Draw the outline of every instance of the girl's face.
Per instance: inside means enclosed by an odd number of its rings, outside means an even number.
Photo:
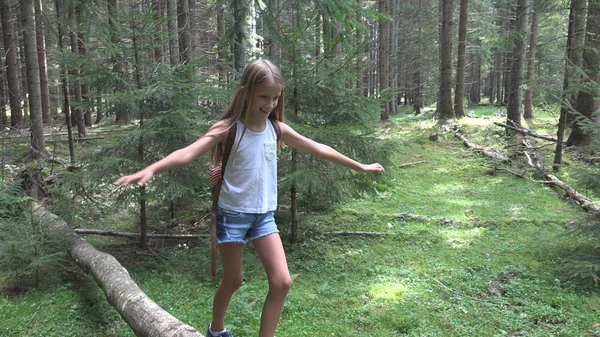
[[[272,80],[268,80],[258,85],[255,89],[251,99],[251,105],[249,108],[249,118],[267,118],[279,103],[279,99],[282,93],[282,86]]]

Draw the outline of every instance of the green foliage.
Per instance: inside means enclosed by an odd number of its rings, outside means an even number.
[[[22,194],[20,182],[0,180],[0,222],[4,219],[10,219],[18,216],[25,211],[29,198]]]
[[[39,287],[57,284],[64,269],[62,267],[66,260],[67,244],[65,234],[55,229],[49,230],[48,224],[34,223],[27,213],[27,197],[19,196],[14,189],[9,191],[3,189],[0,193],[2,200],[3,215],[0,219],[0,288],[16,292],[26,291],[32,287]]]
[[[590,221],[574,223],[570,229],[569,234],[578,239],[578,243],[570,248],[569,252],[563,260],[566,271],[572,277],[584,281],[590,281],[597,285],[600,281],[600,216],[596,215],[591,216]],[[587,155],[595,156],[600,150],[600,125],[593,119],[588,118],[578,114],[576,118],[576,123],[579,123],[584,131],[591,136],[591,143],[587,149],[577,149]],[[600,170],[596,167],[582,167],[574,171],[576,179],[582,188],[596,195],[600,195]],[[596,113],[593,117],[597,117]]]
[[[115,206],[123,210],[122,204],[129,205],[134,203],[138,196],[137,190],[133,188],[116,189],[110,183],[119,176],[132,173],[164,157],[170,153],[191,143],[207,130],[214,114],[211,110],[197,105],[198,100],[204,101],[209,97],[215,97],[211,88],[187,84],[183,85],[175,69],[164,68],[161,76],[154,77],[157,82],[140,89],[118,94],[113,97],[114,107],[126,108],[133,113],[145,112],[144,123],[133,130],[119,133],[109,142],[85,152],[80,159],[83,164],[74,172],[65,172],[54,188],[56,194],[55,203],[63,196],[64,210],[68,213],[74,209],[78,209],[79,216],[88,221],[101,218],[107,207]],[[186,167],[157,176],[147,188],[147,199],[151,206],[187,199],[194,199],[201,195],[206,195],[209,188],[206,165],[206,157]],[[140,143],[143,149],[140,154]],[[68,201],[74,198],[76,202]]]
[[[368,30],[362,23],[355,21],[356,3],[322,3],[312,6],[293,2],[295,20],[281,27],[282,31],[278,38],[285,53],[290,55],[288,59],[277,60],[285,80],[286,116],[288,123],[300,133],[318,142],[325,144],[358,161],[366,163],[379,162],[385,166],[389,163],[389,157],[394,149],[394,143],[377,140],[379,131],[372,126],[378,122],[382,97],[366,97],[360,94],[354,84],[358,75],[354,63],[361,62],[358,56],[362,45],[356,43],[354,34],[341,34],[345,31]],[[373,175],[358,174],[304,154],[298,153],[295,170],[292,166],[291,152],[288,148],[280,154],[279,169],[280,185],[280,202],[286,205],[289,188],[295,184],[300,203],[311,208],[326,208],[345,197],[358,195],[361,191],[374,189]],[[321,46],[315,39],[300,38],[313,33],[314,18],[321,15],[330,18],[332,22],[338,22],[339,26],[326,28]],[[345,51],[344,57],[328,57],[333,49],[338,48]],[[375,14],[366,9],[360,14],[364,17],[374,18]],[[315,48],[323,49],[323,58],[314,54]]]
[[[360,162],[367,163],[378,162],[385,166],[390,163],[389,158],[394,149],[395,143],[379,140],[377,137],[381,131],[372,126],[378,121],[381,101],[377,98],[358,95],[356,90],[347,88],[344,84],[349,82],[353,75],[339,70],[345,66],[345,60],[324,60],[319,67],[319,73],[315,75],[310,63],[301,61],[297,64],[284,63],[282,67],[286,80],[287,115],[290,125],[298,132],[320,143],[326,144],[340,152]],[[285,205],[291,183],[296,184],[300,202],[312,209],[327,207],[345,197],[358,195],[362,191],[369,190],[373,191],[375,185],[373,175],[357,173],[302,153],[298,153],[296,171],[292,171],[290,150],[281,152],[279,164],[280,190],[280,201]]]

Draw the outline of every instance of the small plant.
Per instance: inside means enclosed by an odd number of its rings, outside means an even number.
[[[49,230],[44,224],[32,222],[27,213],[27,209],[29,198],[21,194],[18,183],[1,181],[0,190],[0,270],[2,277],[0,281],[0,287],[19,293],[33,287],[38,287],[46,283],[59,279],[62,263],[66,255],[65,237],[63,233]]]

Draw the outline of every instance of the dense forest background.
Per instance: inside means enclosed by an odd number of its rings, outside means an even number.
[[[141,248],[147,249],[147,233],[169,230],[174,222],[198,222],[198,209],[210,209],[210,191],[205,158],[185,168],[162,175],[147,187],[115,189],[110,183],[117,177],[141,168],[196,139],[223,113],[237,84],[239,73],[250,60],[261,57],[273,60],[284,72],[286,121],[306,136],[328,144],[360,161],[388,164],[398,142],[385,141],[386,125],[397,114],[427,115],[441,126],[463,118],[471,107],[490,107],[506,121],[508,138],[526,135],[529,122],[541,114],[554,116],[554,123],[548,133],[553,137],[551,171],[560,172],[566,147],[576,151],[589,162],[597,161],[599,128],[595,119],[600,100],[600,0],[459,0],[382,0],[268,1],[126,0],[20,0],[0,0],[1,27],[0,80],[1,178],[0,227],[4,227],[2,268],[9,271],[14,284],[24,287],[41,282],[38,268],[53,268],[47,257],[60,250],[58,243],[48,244],[45,232],[38,229],[23,233],[21,225],[30,200],[43,201],[75,228],[91,223],[117,224],[123,205],[134,205],[138,216]],[[355,174],[287,148],[280,155],[280,206],[289,212],[292,242],[298,240],[297,209],[325,210],[340,199],[376,189],[371,178]],[[600,266],[597,255],[591,254],[576,272],[597,282]],[[597,175],[581,174],[576,177],[595,196],[600,185]],[[597,224],[579,229],[594,238],[600,237]]]

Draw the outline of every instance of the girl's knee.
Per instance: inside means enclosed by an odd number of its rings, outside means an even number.
[[[270,289],[280,292],[287,293],[290,289],[292,285],[293,282],[290,275],[288,274],[284,274],[286,275],[279,275],[269,280]]]
[[[241,275],[237,276],[224,276],[221,282],[221,286],[233,292],[240,288],[243,282]]]

